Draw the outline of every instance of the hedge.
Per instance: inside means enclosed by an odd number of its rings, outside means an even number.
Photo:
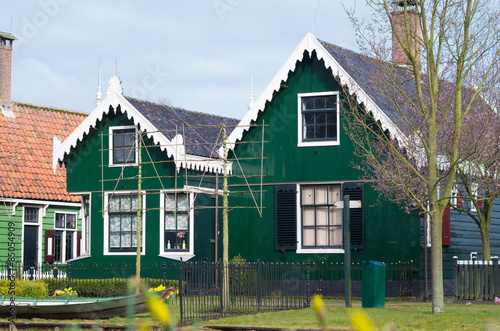
[[[40,281],[31,281],[15,280],[14,283],[15,292],[15,296],[27,297],[38,298],[48,298],[48,291],[47,287],[45,283]],[[11,295],[10,291],[11,281],[7,280],[0,280],[0,295],[9,296]]]

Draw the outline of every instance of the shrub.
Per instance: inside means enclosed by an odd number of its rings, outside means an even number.
[[[71,286],[73,290],[77,292],[79,297],[109,297],[124,296],[128,294],[128,279],[124,278],[109,278],[107,279],[71,279]],[[42,280],[46,283],[51,295],[57,290],[62,290],[69,286],[67,278],[52,279],[54,278]],[[163,284],[163,279],[142,279],[147,287],[156,287]],[[178,280],[166,280],[166,287],[178,288]]]
[[[38,298],[48,298],[48,291],[47,287],[44,282],[38,281],[28,281],[16,280],[15,283],[15,296]],[[11,281],[7,280],[0,280],[0,295],[11,296],[10,289]]]

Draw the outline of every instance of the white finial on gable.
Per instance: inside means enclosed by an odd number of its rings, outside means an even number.
[[[101,88],[101,70],[99,66],[98,75],[98,83],[97,100],[97,106],[99,106],[101,102],[102,97]]]
[[[115,76],[112,77],[109,82],[109,86],[107,92],[108,95],[113,92],[115,92],[121,95],[123,94],[123,90],[121,86],[121,81],[119,77],[115,75]]]
[[[248,105],[248,109],[251,109],[255,103],[254,102],[254,89],[253,78],[253,74],[251,77],[251,84],[250,99],[250,103]]]

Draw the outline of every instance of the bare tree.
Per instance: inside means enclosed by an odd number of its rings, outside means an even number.
[[[352,21],[357,29],[361,48],[379,61],[373,67],[372,87],[391,101],[388,107],[397,130],[390,132],[363,110],[351,113],[347,131],[356,145],[358,154],[363,162],[360,166],[377,189],[390,199],[411,208],[416,208],[428,214],[431,220],[431,237],[432,313],[444,312],[442,253],[442,215],[448,204],[457,174],[463,169],[469,155],[460,149],[464,119],[470,116],[475,104],[482,95],[494,88],[498,82],[499,40],[498,8],[494,7],[495,2],[483,0],[413,0],[396,1],[381,0],[366,0],[375,13],[373,22],[365,26],[351,14]]]

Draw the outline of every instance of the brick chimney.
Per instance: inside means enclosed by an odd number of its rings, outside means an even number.
[[[421,49],[419,39],[421,35],[420,18],[415,9],[414,10],[415,1],[409,0],[402,1],[395,1],[395,9],[392,13],[392,18],[396,32],[400,36],[406,48],[407,44],[405,25],[405,21],[404,2],[407,2],[407,14],[410,31],[410,46],[417,55],[418,64],[420,65],[421,61]],[[393,32],[392,39],[392,59],[395,64],[401,66],[410,66],[411,63],[406,55],[395,34]]]
[[[12,60],[13,41],[17,39],[12,35],[8,33],[0,32],[0,106],[3,108],[11,108],[11,82]]]

